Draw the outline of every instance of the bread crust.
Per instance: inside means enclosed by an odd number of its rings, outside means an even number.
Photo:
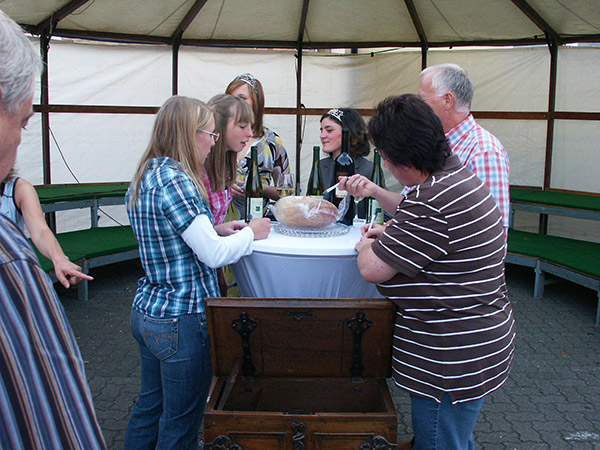
[[[326,226],[331,224],[337,220],[337,208],[330,201],[304,196],[288,196],[282,198],[276,202],[274,210],[275,217],[279,223],[288,226],[317,228]]]

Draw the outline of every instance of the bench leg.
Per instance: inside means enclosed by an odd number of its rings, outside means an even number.
[[[77,290],[78,300],[85,301],[89,300],[89,290],[88,292],[89,285],[88,280],[81,280],[77,285]],[[82,267],[83,266],[82,270],[85,274],[89,274],[89,269],[87,261],[83,261]]]
[[[596,327],[600,327],[600,290],[599,288],[598,295],[598,304],[597,308],[596,321],[595,325]]]
[[[536,264],[535,271],[535,280],[533,298],[536,299],[542,299],[543,297],[545,281],[545,275],[541,268],[541,264],[539,259]]]

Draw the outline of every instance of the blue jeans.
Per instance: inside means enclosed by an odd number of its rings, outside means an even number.
[[[475,446],[473,438],[473,433],[478,416],[484,403],[483,399],[453,405],[448,394],[444,395],[441,404],[432,399],[411,395],[411,404],[413,428],[415,439],[413,450],[474,450]]]
[[[212,368],[210,356],[210,347],[205,314],[192,314],[166,319],[155,319],[133,309],[131,316],[131,326],[133,335],[139,346],[141,357],[141,390],[128,424],[125,439],[124,450],[143,449],[170,449],[185,450],[198,448],[198,435],[212,378]]]

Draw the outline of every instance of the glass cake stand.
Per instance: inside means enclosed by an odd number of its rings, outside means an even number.
[[[296,237],[331,237],[343,235],[349,232],[349,227],[340,223],[334,223],[324,227],[299,227],[289,226],[278,223],[273,225],[273,229],[277,232],[284,235]]]

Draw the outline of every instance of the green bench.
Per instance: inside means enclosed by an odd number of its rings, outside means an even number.
[[[88,183],[43,185],[35,186],[43,212],[48,213],[69,210],[89,208],[90,212],[91,228],[82,230],[57,233],[56,236],[64,252],[70,260],[80,265],[86,274],[92,268],[127,260],[139,258],[138,245],[130,226],[124,225],[105,227],[98,227],[98,215],[100,207],[112,205],[124,205],[124,197],[129,185],[128,181],[115,183]],[[89,286],[87,280],[83,280],[77,284],[78,299],[87,300],[89,295]],[[51,262],[36,251],[43,268],[50,276],[53,281],[57,281]]]
[[[544,287],[546,283],[545,274],[551,274],[594,290],[598,293],[599,302],[596,314],[596,326],[600,326],[600,243],[596,243],[517,230],[509,228],[508,243],[508,252],[505,262],[535,268],[534,298],[539,299],[543,297]]]
[[[64,252],[70,260],[82,266],[84,272],[88,273],[91,268],[133,259],[139,258],[139,251],[137,241],[130,226],[115,226],[111,227],[98,227],[77,231],[58,233],[56,236]],[[49,274],[53,282],[57,281],[51,261],[39,253],[36,248],[37,254],[43,269]],[[87,280],[82,280],[76,285],[79,300],[87,300],[89,295]]]
[[[531,188],[511,186],[510,191],[511,210],[510,214],[507,257],[506,262],[535,268],[534,298],[542,299],[547,273],[576,283],[596,291],[599,299],[596,316],[596,326],[600,326],[600,243],[591,242],[569,238],[546,235],[547,215],[553,215],[600,221],[600,195],[596,194],[557,190],[543,190]],[[540,225],[538,234],[514,229],[514,213],[517,210],[540,214]]]

